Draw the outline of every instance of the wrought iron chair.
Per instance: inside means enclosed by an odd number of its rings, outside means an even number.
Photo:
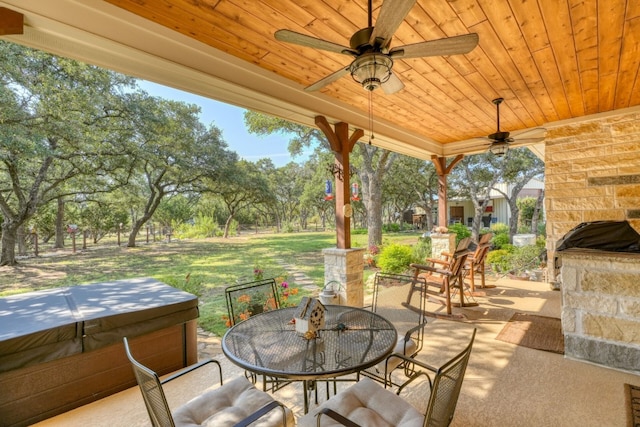
[[[377,272],[375,276],[371,310],[381,315],[393,323],[398,332],[398,341],[393,353],[398,353],[412,359],[422,350],[424,338],[424,329],[427,323],[425,312],[425,301],[423,292],[419,292],[407,301],[406,296],[410,288],[427,286],[424,279],[405,275],[382,273]],[[393,370],[403,369],[406,376],[410,377],[413,373],[411,369],[412,365],[399,358],[389,358],[369,370],[360,372],[364,375],[390,386],[399,386],[392,379]]]
[[[280,308],[280,301],[277,286],[274,278],[264,279],[232,285],[225,288],[225,294],[228,313],[228,319],[227,326],[230,327],[241,321],[245,320],[249,317],[266,311],[275,310]],[[280,379],[263,375],[263,391],[277,391],[291,382]],[[257,383],[257,377],[255,373],[246,371],[244,375],[255,384]]]
[[[474,328],[470,341],[463,351],[438,368],[402,355],[393,355],[388,357],[399,357],[415,365],[416,373],[394,393],[365,378],[325,402],[317,408],[298,420],[298,427],[314,427],[341,425],[349,427],[384,425],[408,427],[445,427],[450,425],[454,415],[476,333]],[[428,377],[430,390],[425,412],[421,413],[400,396],[403,389],[422,375]]]
[[[155,372],[140,363],[132,356],[126,336],[123,340],[126,354],[131,363],[151,421],[154,427],[192,426],[197,425],[236,426],[248,426],[260,419],[260,426],[291,426],[295,425],[292,412],[281,403],[275,400],[268,394],[258,390],[244,377],[240,377],[223,385],[221,365],[217,361],[210,359],[191,366],[161,381]],[[217,365],[217,369],[220,379],[220,387],[206,392],[189,401],[172,412],[169,407],[163,389],[163,385],[203,366],[211,363]]]
[[[232,326],[242,320],[265,311],[274,310],[280,308],[280,304],[279,295],[275,279],[269,278],[233,285],[225,288],[225,294],[228,313],[228,326]]]

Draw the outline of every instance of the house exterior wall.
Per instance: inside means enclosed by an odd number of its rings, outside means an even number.
[[[492,208],[492,212],[485,212],[484,218],[491,214],[492,223],[499,223],[508,224],[511,214],[508,203],[500,192],[492,189],[489,194],[491,200],[488,206]],[[523,189],[519,193],[518,198],[529,197],[538,197],[539,192],[544,190],[544,182],[536,179],[531,179]],[[464,207],[463,222],[465,225],[469,226],[468,220],[475,215],[475,209],[472,200],[455,200],[449,201],[449,206],[460,206]],[[495,186],[504,193],[511,194],[513,185],[503,183],[499,183]],[[447,213],[448,224],[451,222],[450,208]]]
[[[580,223],[601,220],[628,220],[635,230],[640,231],[640,112],[633,111],[591,120],[549,128],[545,140],[545,208],[547,216],[547,244],[551,257],[555,251],[556,242],[565,234]]]

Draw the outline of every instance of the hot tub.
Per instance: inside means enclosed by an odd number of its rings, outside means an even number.
[[[27,425],[72,409],[135,385],[136,381],[122,345],[122,336],[130,337],[137,356],[161,375],[197,362],[197,342],[196,323],[198,315],[198,298],[150,278],[139,278],[46,290],[0,298],[0,426]]]

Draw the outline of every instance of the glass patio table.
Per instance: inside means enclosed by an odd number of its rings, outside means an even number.
[[[222,351],[234,363],[244,369],[258,374],[287,380],[303,382],[305,413],[308,409],[307,391],[311,381],[333,378],[357,372],[375,365],[383,360],[392,352],[397,340],[397,331],[388,320],[377,314],[367,310],[347,306],[327,305],[325,313],[325,327],[317,331],[316,338],[307,339],[303,334],[296,332],[293,318],[297,308],[293,307],[270,311],[255,315],[231,327],[225,334],[222,340]]]

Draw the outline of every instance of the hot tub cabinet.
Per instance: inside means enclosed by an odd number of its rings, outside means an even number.
[[[136,356],[161,375],[197,362],[197,333],[198,301],[196,297],[150,278],[140,278],[47,290],[0,298],[0,426],[28,425],[136,385],[136,381],[122,345],[122,336],[131,337],[136,350]]]

